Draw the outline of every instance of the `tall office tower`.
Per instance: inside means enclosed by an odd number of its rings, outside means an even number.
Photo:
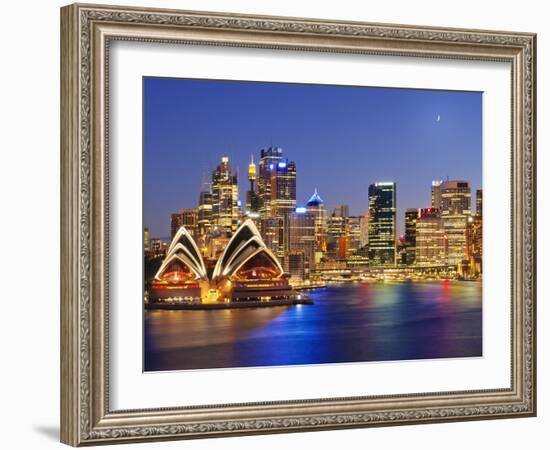
[[[260,211],[261,205],[261,200],[256,188],[256,184],[257,176],[256,166],[252,157],[251,161],[248,167],[247,177],[250,183],[250,187],[246,194],[246,205],[247,215],[254,219],[258,219]]]
[[[327,255],[331,260],[340,259],[344,259],[346,256],[349,238],[347,234],[347,218],[339,214],[340,210],[335,209],[331,215],[327,219]]]
[[[401,265],[405,265],[406,263],[406,257],[407,255],[406,252],[405,237],[406,236],[402,235],[396,239],[396,264]]]
[[[441,184],[441,216],[447,237],[448,253],[448,264],[458,266],[466,257],[466,232],[468,217],[471,217],[471,193],[469,181],[446,181]]]
[[[349,239],[349,244],[346,257],[356,253],[361,247],[361,221],[362,217],[358,216],[351,216],[353,217],[348,217],[347,222],[348,231]]]
[[[478,189],[477,191],[476,189],[476,215],[482,216],[483,194],[482,189]]]
[[[289,218],[289,254],[296,252],[301,252],[304,256],[304,279],[309,278],[310,273],[315,267],[315,249],[316,245],[315,234],[315,216],[308,212],[301,209],[291,214]]]
[[[203,189],[200,193],[199,200],[197,226],[198,224],[198,234],[200,238],[204,238],[211,233],[212,229],[212,194],[210,190]]]
[[[323,200],[318,193],[317,189],[316,189],[306,204],[306,210],[315,217],[315,230],[316,252],[318,256],[317,261],[319,261],[322,256],[327,250],[327,223],[326,212]]]
[[[347,205],[337,205],[339,206],[335,206],[333,211],[333,215],[346,218],[349,217],[349,206]]]
[[[281,218],[267,218],[260,219],[260,233],[267,247],[278,257],[281,264],[285,255],[284,238],[284,220]]]
[[[368,254],[371,265],[394,265],[396,261],[396,183],[392,182],[370,184],[368,191],[369,199]]]
[[[283,162],[283,152],[282,148],[276,147],[268,147],[270,148],[260,150],[259,170],[257,182],[258,194],[260,198],[261,204],[260,214],[262,219],[269,217],[271,217],[271,178],[272,172],[277,166],[279,162]]]
[[[171,214],[171,239],[173,239],[175,235],[181,226],[184,226],[189,232],[189,233],[195,237],[197,236],[198,228],[198,209],[190,208],[183,208],[179,213],[175,213]]]
[[[270,204],[272,217],[281,217],[288,219],[289,215],[296,209],[296,166],[294,162],[283,159],[277,163],[271,172],[271,190],[270,188],[271,197]]]
[[[482,237],[483,227],[481,215],[477,214],[468,218],[467,228],[466,232],[467,260],[468,260],[470,273],[474,274],[478,274],[482,272],[483,241]]]
[[[441,186],[443,182],[444,181],[438,180],[434,180],[432,181],[431,190],[431,207],[434,208],[440,209],[442,200],[441,193]]]
[[[287,253],[286,260],[288,261],[286,270],[284,271],[289,274],[289,279],[290,283],[295,284],[301,284],[305,280],[309,278],[309,271],[307,267],[308,264],[306,260],[306,257],[303,251],[292,250]]]
[[[211,188],[212,194],[212,225],[221,229],[225,233],[230,234],[237,229],[239,221],[238,188],[238,179],[237,175],[233,173],[227,156],[223,156],[220,163],[212,173],[212,184]]]
[[[405,236],[404,234],[405,259],[404,264],[411,265],[415,263],[416,241],[416,225],[420,210],[416,208],[407,208],[405,214]]]
[[[446,264],[447,260],[447,241],[442,219],[439,212],[436,208],[423,208],[420,211],[416,220],[416,265],[421,266],[442,266]]]
[[[482,203],[482,190],[476,190],[476,214],[468,218],[466,233],[467,259],[469,264],[469,271],[471,275],[479,275],[482,271],[483,243],[483,226]]]
[[[172,240],[183,223],[182,224],[183,219],[181,213],[172,213],[171,216],[171,240]]]
[[[361,248],[365,248],[367,246],[368,242],[368,230],[369,216],[367,212],[360,217],[360,246]]]
[[[150,237],[149,230],[146,226],[144,229],[144,252],[147,253],[149,252],[150,248],[150,241],[149,243]]]

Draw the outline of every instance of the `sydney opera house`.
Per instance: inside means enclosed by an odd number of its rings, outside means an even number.
[[[252,220],[248,219],[237,229],[213,267],[205,262],[196,242],[185,227],[180,227],[169,246],[165,257],[150,286],[149,295],[149,302],[191,301],[205,303],[248,301],[264,301],[293,298],[293,291],[278,259],[266,245]]]

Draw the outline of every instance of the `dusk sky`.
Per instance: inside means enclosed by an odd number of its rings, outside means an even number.
[[[316,187],[324,201],[329,215],[338,204],[349,204],[351,216],[368,212],[368,184],[381,181],[395,181],[397,185],[398,234],[402,234],[405,208],[430,207],[431,180],[459,179],[471,181],[473,199],[482,182],[482,92],[466,92],[230,81],[151,78],[144,78],[144,109],[143,186],[144,226],[149,228],[151,237],[170,237],[170,214],[184,208],[197,207],[202,176],[209,177],[223,155],[228,155],[233,168],[239,167],[240,198],[244,204],[248,184],[246,172],[252,154],[258,163],[260,149],[271,145],[283,148],[284,156],[297,163],[297,206],[304,206]]]

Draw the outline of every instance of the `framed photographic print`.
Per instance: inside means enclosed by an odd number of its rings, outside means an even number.
[[[99,444],[527,416],[536,414],[535,289],[535,137],[536,35],[528,33],[455,29],[76,4],[61,9],[62,312],[61,441],[71,445]]]

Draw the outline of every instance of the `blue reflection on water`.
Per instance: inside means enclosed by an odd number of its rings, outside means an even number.
[[[210,311],[147,311],[145,317],[145,370],[170,370],[200,368],[261,366],[436,358],[482,356],[481,282],[440,282],[435,283],[352,283],[327,287],[309,293],[316,304],[287,307]]]

